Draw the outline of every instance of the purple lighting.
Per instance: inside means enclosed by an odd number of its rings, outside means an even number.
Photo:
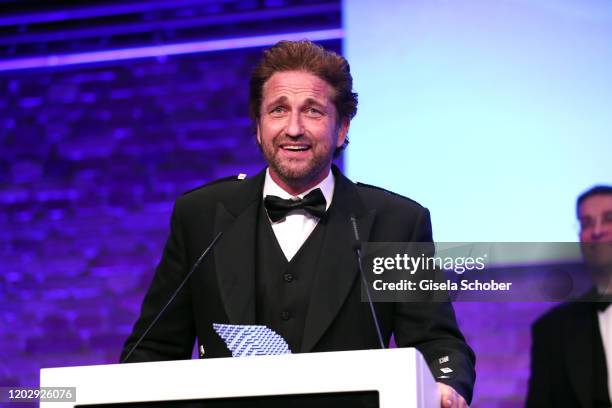
[[[174,44],[118,49],[114,50],[36,57],[0,61],[0,72],[38,68],[47,68],[71,65],[143,58],[198,53],[267,46],[282,40],[294,40],[308,39],[314,41],[334,40],[343,38],[343,29],[324,30],[247,37],[217,40],[213,40]]]
[[[136,13],[153,10],[157,11],[202,4],[202,0],[170,0],[172,1],[145,2],[130,4],[111,4],[95,7],[61,10],[50,12],[40,12],[32,14],[11,15],[0,17],[0,26],[6,26],[35,23],[53,22],[71,20]]]

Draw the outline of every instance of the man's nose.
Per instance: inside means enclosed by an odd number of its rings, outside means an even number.
[[[293,137],[298,137],[302,135],[304,131],[303,126],[301,115],[298,113],[292,113],[289,118],[289,122],[287,125],[286,132],[288,136]]]

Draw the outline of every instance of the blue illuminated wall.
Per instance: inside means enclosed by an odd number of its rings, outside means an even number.
[[[564,0],[472,0],[458,1],[426,0],[365,2],[344,0],[344,52],[349,59],[359,97],[359,111],[350,128],[351,144],[345,155],[345,168],[352,179],[382,186],[417,200],[430,209],[436,241],[576,241],[575,201],[578,194],[595,184],[612,182],[612,3],[601,0],[572,1]],[[514,408],[523,406],[529,374],[530,354],[530,324],[552,304],[541,303],[455,303],[459,324],[477,355],[477,379],[472,407]]]
[[[435,240],[443,241],[575,241],[577,237],[574,209],[576,196],[595,183],[612,183],[612,3],[602,0],[574,1],[565,0],[537,1],[518,0],[406,1],[381,0],[376,2],[344,1],[345,37],[344,48],[351,65],[360,99],[359,112],[351,127],[352,142],[346,161],[348,174],[354,179],[383,186],[415,199],[431,209]]]

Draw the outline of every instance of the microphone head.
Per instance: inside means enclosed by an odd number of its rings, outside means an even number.
[[[361,241],[360,240],[357,223],[357,221],[354,215],[351,214],[350,219],[351,224],[352,226],[354,237],[357,242]]]

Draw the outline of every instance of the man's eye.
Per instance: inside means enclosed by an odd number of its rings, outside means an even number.
[[[308,107],[307,112],[310,116],[320,116],[324,114],[319,110],[315,108],[309,108]]]
[[[285,112],[285,109],[281,106],[276,106],[278,107],[274,107],[270,112],[270,113],[275,114],[281,114]]]
[[[583,218],[579,220],[579,221],[581,229],[584,230],[593,227],[594,223],[593,219],[589,218]]]

